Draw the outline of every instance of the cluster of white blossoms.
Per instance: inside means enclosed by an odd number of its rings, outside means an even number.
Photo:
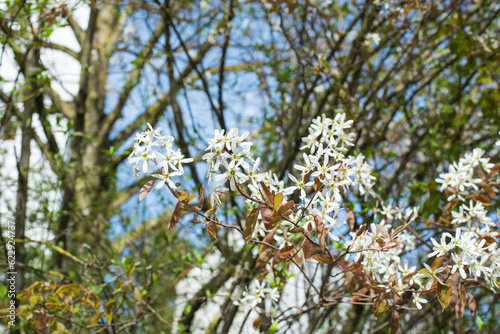
[[[156,189],[161,189],[166,183],[173,189],[177,188],[171,178],[175,176],[180,176],[184,174],[184,170],[182,164],[193,162],[193,159],[184,157],[179,149],[173,149],[174,138],[171,136],[163,136],[160,128],[155,129],[148,123],[148,130],[137,134],[133,146],[133,150],[127,160],[135,165],[133,169],[135,175],[140,178],[139,172],[150,174],[161,181],[156,185]],[[152,174],[151,164],[155,164],[155,170],[159,172],[158,174]]]
[[[344,155],[349,146],[353,146],[354,134],[346,131],[352,126],[353,120],[346,120],[346,114],[340,113],[332,119],[323,115],[314,119],[309,129],[309,135],[302,140],[306,143],[300,148],[310,153],[303,153],[303,163],[294,165],[295,169],[301,172],[300,176],[289,175],[289,179],[295,184],[285,189],[285,195],[291,195],[298,190],[301,203],[299,213],[290,220],[297,226],[315,228],[314,216],[320,216],[325,225],[326,230],[331,239],[339,240],[335,230],[337,222],[346,223],[338,217],[343,199],[342,194],[346,195],[349,189],[357,187],[361,195],[365,195],[368,190],[372,188],[375,177],[371,175],[373,167],[365,161],[365,157],[361,153],[355,157]],[[314,190],[308,195],[306,190],[314,184],[313,180],[318,180]]]
[[[453,219],[450,224],[456,227],[455,234],[443,233],[439,242],[432,237],[433,251],[428,256],[445,257],[445,266],[449,268],[452,274],[458,271],[463,279],[472,277],[477,280],[483,278],[491,288],[499,288],[500,278],[500,249],[496,239],[498,235],[497,223],[490,217],[484,205],[472,195],[479,190],[478,184],[483,182],[482,178],[474,178],[478,170],[483,169],[487,174],[495,164],[489,163],[489,158],[484,158],[484,150],[477,148],[456,163],[450,165],[448,173],[442,173],[436,181],[442,184],[440,190],[453,194],[447,200],[464,201],[462,205],[458,206],[451,212]],[[468,205],[465,198],[474,198],[468,200]]]
[[[339,236],[345,233],[345,228],[339,233],[337,229],[348,224],[338,216],[346,203],[349,191],[356,191],[359,196],[374,196],[382,208],[373,208],[375,216],[369,230],[362,226],[363,231],[350,232],[350,239],[343,237],[347,259],[352,258],[360,265],[373,282],[388,293],[409,291],[413,293],[413,301],[418,309],[427,301],[419,296],[423,291],[432,289],[436,282],[444,285],[445,275],[458,273],[463,279],[483,279],[493,288],[499,288],[500,278],[500,251],[496,238],[498,234],[495,223],[479,199],[487,196],[475,197],[485,183],[485,174],[496,168],[484,155],[484,151],[478,148],[450,166],[448,172],[441,173],[436,181],[441,184],[440,190],[452,194],[447,198],[454,203],[449,226],[454,229],[454,235],[448,232],[442,234],[439,242],[431,237],[432,246],[419,237],[421,241],[433,250],[427,257],[443,257],[443,261],[431,266],[424,264],[425,268],[416,273],[416,266],[409,266],[403,255],[413,250],[416,244],[416,232],[407,227],[418,217],[418,207],[404,209],[392,204],[382,203],[382,199],[372,189],[374,182],[373,169],[362,154],[346,156],[348,149],[354,145],[355,135],[348,131],[354,122],[339,112],[333,119],[323,115],[313,120],[303,147],[302,162],[293,166],[301,175],[288,174],[288,185],[272,172],[259,172],[260,158],[254,159],[251,152],[252,142],[246,141],[248,131],[240,135],[235,127],[226,133],[222,130],[216,130],[203,157],[208,164],[208,180],[211,187],[211,203],[213,208],[221,206],[220,193],[232,191],[240,192],[257,213],[252,235],[256,238],[266,237],[272,228],[274,247],[292,246],[287,237],[288,228],[298,228],[310,238],[315,231],[319,242],[320,226],[332,240],[339,241]],[[152,162],[160,173],[152,175],[161,180],[158,189],[166,183],[175,190],[171,176],[179,176],[184,173],[182,164],[193,160],[184,158],[180,151],[172,149],[173,137],[161,135],[161,129],[154,129],[148,124],[149,129],[137,135],[129,161],[135,164],[134,170],[150,174]],[[266,287],[264,283],[257,282],[257,288],[245,292],[235,304],[255,308],[268,298],[276,302],[279,297],[278,288]],[[285,218],[272,224],[262,216],[270,202],[269,196],[281,197],[282,203],[290,204]],[[351,210],[346,209],[347,220],[354,215]],[[246,185],[251,194],[244,193],[241,185]],[[299,198],[299,203],[288,202],[290,198]],[[273,213],[277,212],[280,204],[270,203],[275,206]],[[414,289],[415,283],[420,288]]]
[[[270,300],[274,302],[277,302],[280,296],[279,290],[275,287],[271,288],[263,281],[255,281],[255,288],[245,290],[239,300],[235,300],[233,304],[241,306],[245,308],[255,309],[259,305],[265,300]]]
[[[440,191],[447,190],[452,193],[448,198],[448,200],[452,200],[453,198],[457,198],[463,201],[465,200],[464,196],[468,195],[470,189],[479,190],[476,184],[482,180],[474,177],[474,171],[477,166],[480,166],[488,173],[495,164],[489,163],[489,158],[483,158],[485,151],[479,148],[475,148],[471,153],[466,154],[464,158],[461,158],[458,163],[455,162],[449,166],[449,173],[441,173],[436,181],[436,182],[441,183]]]
[[[346,259],[350,259],[354,255],[355,262],[361,259],[361,265],[367,274],[371,273],[373,278],[379,285],[388,287],[394,286],[401,291],[407,288],[413,284],[413,279],[403,280],[406,276],[415,272],[416,266],[408,267],[407,260],[402,261],[401,256],[415,249],[415,236],[404,230],[392,236],[397,228],[390,225],[385,225],[373,223],[370,226],[370,230],[357,236],[355,232],[349,232],[353,241],[350,250],[351,254],[346,254]],[[419,207],[407,209],[404,215],[396,218],[403,224],[408,224],[415,220],[417,216]]]

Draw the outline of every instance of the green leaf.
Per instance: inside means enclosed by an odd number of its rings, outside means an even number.
[[[270,326],[269,330],[269,334],[275,334],[277,332],[278,328],[278,321],[274,321],[272,325]]]
[[[374,315],[376,320],[382,316],[388,309],[389,306],[387,301],[384,299],[379,302],[380,303],[375,302],[374,307]]]
[[[438,300],[443,308],[444,309],[449,305],[452,297],[452,289],[451,285],[447,283],[443,285],[438,283],[436,292]]]
[[[98,323],[98,322],[102,317],[103,313],[99,312],[98,312],[90,319],[88,325],[87,323],[87,327],[89,327],[93,326]]]

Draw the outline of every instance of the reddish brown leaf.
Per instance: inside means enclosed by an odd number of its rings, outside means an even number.
[[[270,274],[270,269],[266,268],[265,267],[261,274],[259,274],[256,278],[257,280],[261,280],[265,278],[266,277],[269,272]]]
[[[173,211],[169,222],[168,229],[172,229],[178,222],[181,216],[181,212],[182,202],[178,201],[175,206]]]
[[[490,236],[486,235],[482,236],[478,239],[479,242],[482,238],[483,239],[486,241],[485,244],[487,246],[492,245],[490,244],[496,243],[496,239]]]
[[[212,238],[217,239],[217,233],[214,227],[213,227],[211,222],[207,222],[209,223],[206,223],[206,228]]]
[[[403,284],[408,284],[411,279],[414,275],[414,273],[409,273],[408,275],[404,276],[402,280]]]
[[[454,310],[456,305],[457,305],[459,299],[458,288],[457,290],[458,283],[461,277],[459,272],[458,269],[455,273],[449,276],[446,282],[450,285],[452,290],[452,294],[449,306],[452,311]]]
[[[271,205],[273,205],[274,201],[274,198],[271,192],[264,182],[262,181],[260,181],[260,183],[263,193],[265,197],[265,200]]]
[[[146,196],[153,188],[156,181],[156,179],[154,180],[148,181],[141,189],[139,195],[139,201],[142,201]]]
[[[313,187],[313,188],[316,192],[318,189],[322,184],[320,179],[317,175],[317,177],[315,177]]]
[[[440,220],[443,222],[449,225],[453,224],[452,223],[452,219],[450,217],[446,216],[442,216],[441,215]]]
[[[356,233],[355,238],[356,238],[361,235],[361,234],[365,232],[367,225],[366,223],[362,225]]]
[[[273,249],[269,247],[267,248],[266,248],[261,252],[259,254],[256,262],[256,266],[257,268],[265,266],[269,260],[270,260],[274,253],[274,249]]]
[[[294,201],[290,201],[284,204],[271,214],[271,223],[269,228],[267,229],[272,229],[276,227],[283,218],[283,217],[287,217],[290,213],[291,215],[291,210],[290,210],[294,205]]]
[[[300,227],[298,228],[293,228],[288,231],[290,233],[303,233],[305,231],[304,228]]]
[[[259,204],[259,208],[263,222],[267,230],[272,229],[272,216],[271,212],[268,207],[264,204]]]
[[[253,234],[256,225],[258,214],[258,208],[253,208],[250,212],[248,218],[247,218],[243,233],[244,238],[247,243]]]
[[[345,274],[345,279],[347,287],[349,294],[353,294],[355,291],[356,285],[356,281],[354,273],[350,272],[352,271],[347,271]]]
[[[455,307],[455,310],[457,317],[458,322],[460,323],[463,317],[465,311],[466,297],[466,293],[465,288],[462,283],[461,285],[460,283],[459,293],[459,297],[457,303]]]
[[[185,204],[181,206],[181,211],[183,211],[194,212],[199,211],[199,207],[196,205],[189,204]]]
[[[467,296],[469,305],[469,309],[471,313],[473,319],[474,318],[475,318],[476,313],[477,309],[477,304],[475,299],[471,293],[467,293]]]
[[[294,251],[295,247],[292,245],[287,245],[280,249],[278,253],[281,255],[286,255],[290,254]]]
[[[274,242],[274,237],[277,231],[274,229],[267,234],[263,240],[263,242],[272,245]],[[259,252],[260,251],[261,253],[264,249],[269,248],[270,248],[269,246],[265,244],[261,244]]]
[[[314,169],[310,170],[307,174],[304,175],[303,180],[304,183],[308,183],[307,182],[311,176],[314,172]]]
[[[289,245],[285,246],[274,256],[272,264],[273,267],[277,264],[286,259],[294,252],[295,248],[293,245]]]
[[[347,224],[349,228],[349,231],[353,231],[354,228],[356,224],[355,215],[353,211],[350,208],[346,207],[347,220]]]
[[[384,237],[385,239],[389,239],[390,238],[389,234],[387,230],[384,226],[377,224],[375,226],[376,231]]]
[[[333,264],[333,261],[331,256],[324,254],[316,254],[318,255],[313,255],[312,258],[321,263],[329,264]]]
[[[208,217],[209,217],[215,214],[217,208],[215,207],[214,207],[210,209],[205,212],[205,216]]]
[[[317,245],[313,243],[306,238],[305,237],[302,247],[305,259],[307,259],[313,256],[314,255],[322,254],[324,253],[320,246]]]
[[[500,162],[497,163],[493,166],[488,174],[488,176],[490,176],[500,171]]]
[[[361,295],[365,295],[369,290],[365,287],[363,287],[355,293],[357,294],[355,295],[351,298],[352,303],[353,302],[355,302],[359,300]]]
[[[186,201],[190,196],[189,192],[186,190],[178,190],[180,191],[176,191],[176,195],[179,201]]]
[[[290,257],[290,252],[293,251],[293,245],[292,247],[291,245],[292,249],[288,252],[281,253],[281,249],[279,253],[276,253],[273,259],[272,265],[273,269],[275,265]],[[287,245],[286,247],[288,247]]]
[[[305,259],[307,259],[311,257],[312,255],[312,250],[314,245],[307,239],[305,239],[302,245],[302,248]]]
[[[437,259],[436,257],[431,265],[431,269],[434,270],[435,270],[440,267],[444,259],[443,257],[438,257]]]
[[[343,266],[341,264],[339,260],[339,265],[341,265],[341,269],[342,267],[344,271],[354,271],[361,270],[363,266],[362,265],[360,262],[354,262],[347,264],[349,265]]]
[[[399,328],[399,312],[395,310],[392,311],[391,322],[391,334],[395,334],[398,332]]]
[[[373,290],[370,278],[367,275],[364,271],[354,271],[355,275],[359,278],[358,279],[364,287],[365,286],[367,289],[372,290]]]
[[[323,221],[322,217],[318,215],[317,214],[314,218],[316,229],[318,236],[318,240],[321,248],[324,252],[326,249],[327,235]]]
[[[205,190],[203,184],[200,188],[199,192],[200,196],[198,203],[198,207],[201,209],[203,208],[204,200],[204,192]]]
[[[472,198],[477,201],[482,203],[484,206],[488,206],[493,204],[490,199],[490,198],[485,195],[479,194],[476,194],[472,195]]]
[[[460,202],[461,201],[457,198],[454,198],[454,199],[447,203],[445,207],[445,211],[447,214],[451,212]]]
[[[491,186],[491,185],[486,182],[477,182],[476,185],[480,186],[491,198],[496,197],[496,194],[494,190]]]

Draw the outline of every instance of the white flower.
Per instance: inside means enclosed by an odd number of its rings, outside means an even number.
[[[453,274],[457,271],[458,268],[460,274],[463,279],[466,279],[467,277],[466,273],[464,269],[464,264],[465,266],[464,260],[459,256],[454,253],[452,253],[452,258],[455,263],[452,268],[450,273]]]
[[[446,237],[444,234],[441,238],[441,243],[439,243],[433,238],[431,238],[431,242],[432,242],[434,246],[433,250],[435,251],[428,255],[429,258],[435,256],[439,257],[443,256],[449,251],[455,247],[451,244],[447,244],[446,241]]]
[[[176,189],[175,183],[171,180],[171,177],[175,176],[179,176],[183,174],[180,172],[169,172],[171,173],[166,172],[168,173],[158,174],[153,174],[153,177],[155,177],[161,181],[156,185],[155,189],[160,190],[167,182],[171,189]]]
[[[305,187],[312,186],[313,182],[309,182],[305,183],[302,179],[300,181],[291,174],[288,174],[290,180],[295,183],[295,186],[292,186],[285,189],[286,193],[289,194],[293,193],[295,190],[300,189],[300,199],[304,201],[306,196]]]
[[[426,268],[426,272],[420,273],[417,274],[417,278],[421,279],[423,278],[427,278],[428,280],[426,286],[426,290],[430,290],[435,279],[436,280],[440,283],[440,284],[445,285],[437,275],[438,274],[444,271],[445,268],[443,267],[438,268],[434,270],[432,270],[432,268],[426,264],[424,264],[425,268]]]
[[[380,34],[376,33],[368,33],[367,32],[366,37],[367,42],[372,43],[378,46],[381,40]]]
[[[228,177],[230,180],[230,188],[233,192],[236,188],[236,182],[240,181],[235,179],[237,178],[242,179],[246,179],[245,175],[239,171],[239,164],[241,163],[237,163],[234,160],[229,163],[228,164],[226,160],[223,160],[222,162],[227,171],[222,174],[218,175],[217,174],[214,178],[218,183],[220,185],[225,184],[225,183]]]
[[[427,300],[420,297],[420,293],[413,293],[413,301],[418,309],[422,309],[422,303],[427,303]]]

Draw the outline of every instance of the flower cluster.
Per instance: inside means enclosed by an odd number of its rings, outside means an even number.
[[[160,173],[151,175],[161,181],[157,184],[156,189],[161,189],[166,183],[173,189],[177,188],[171,178],[174,176],[180,176],[184,174],[184,170],[182,164],[189,163],[194,160],[190,158],[185,158],[179,149],[175,150],[173,147],[174,138],[171,136],[163,136],[160,128],[155,129],[148,123],[148,130],[137,134],[133,146],[133,150],[127,160],[135,165],[133,169],[135,175],[140,178],[139,172],[150,174],[152,162],[156,166],[156,170]],[[162,153],[163,148],[165,153]]]
[[[351,188],[357,186],[362,196],[372,187],[374,178],[371,174],[374,168],[366,162],[362,153],[355,157],[343,155],[349,146],[353,146],[354,134],[346,131],[352,126],[353,120],[346,120],[346,114],[340,113],[332,119],[323,115],[314,119],[310,127],[308,136],[303,139],[306,144],[300,148],[310,153],[303,153],[303,163],[294,165],[295,169],[302,173],[299,177],[289,174],[289,179],[295,184],[285,189],[285,194],[291,195],[298,190],[302,206],[293,224],[305,228],[309,227],[316,228],[314,217],[320,217],[325,224],[325,228],[332,240],[340,240],[335,230],[337,222],[345,223],[345,219],[340,219],[338,215],[342,207],[343,198]],[[314,192],[307,197],[307,188],[314,185]],[[301,220],[304,216],[307,219]]]
[[[467,230],[462,233],[462,227],[457,229],[454,237],[449,233],[444,233],[441,237],[440,244],[433,237],[431,240],[434,246],[434,251],[427,256],[431,257],[435,256],[439,257],[447,255],[450,251],[452,263],[449,267],[451,268],[451,275],[458,270],[463,280],[472,275],[476,280],[483,275],[487,280],[492,282],[494,286],[498,287],[495,279],[500,278],[500,272],[493,273],[493,269],[499,263],[492,263],[492,266],[484,266],[489,261],[490,255],[496,255],[496,259],[500,253],[497,243],[486,244],[487,239],[482,238],[478,238],[477,233]]]
[[[495,192],[485,181],[488,177],[476,177],[482,171],[488,173],[494,166],[488,159],[483,157],[485,152],[478,148],[467,154],[456,163],[450,165],[448,173],[442,173],[436,181],[442,184],[440,190],[453,194],[447,198],[450,203],[463,201],[463,205],[456,205],[451,214],[453,218],[450,223],[456,227],[454,236],[447,232],[442,234],[439,242],[432,237],[433,251],[427,256],[432,257],[442,257],[446,260],[443,269],[448,268],[453,275],[457,270],[463,279],[471,277],[478,281],[482,276],[490,287],[499,289],[500,275],[500,248],[495,238],[498,236],[498,230],[494,230],[496,225],[491,218],[481,200],[486,204],[491,204],[488,195],[474,195],[481,192],[480,185],[486,189],[491,189],[486,194],[495,196]],[[468,198],[468,205],[465,199]]]
[[[403,208],[397,203],[385,203],[372,189],[374,185],[373,166],[368,163],[363,154],[347,155],[348,149],[354,145],[355,135],[349,131],[354,122],[339,112],[333,119],[323,115],[313,120],[307,136],[303,140],[301,160],[293,166],[296,174],[288,173],[287,183],[271,171],[263,172],[259,170],[261,158],[254,159],[251,150],[252,142],[247,141],[248,131],[240,135],[235,127],[229,131],[216,130],[203,156],[208,165],[208,179],[211,189],[212,214],[221,204],[220,194],[231,191],[243,195],[253,211],[243,233],[246,241],[250,238],[267,246],[270,242],[274,248],[271,253],[278,250],[284,254],[305,255],[306,241],[310,247],[320,247],[324,256],[333,258],[328,241],[343,241],[345,260],[353,259],[352,265],[366,273],[372,289],[384,290],[388,300],[406,291],[413,293],[413,302],[418,309],[427,301],[419,295],[435,288],[437,284],[445,284],[450,275],[464,279],[484,280],[493,288],[500,288],[500,250],[497,243],[498,231],[485,206],[491,204],[488,196],[479,193],[484,190],[491,198],[497,194],[488,183],[488,175],[498,171],[498,167],[490,162],[482,149],[477,148],[449,166],[448,172],[441,173],[436,181],[441,184],[440,190],[449,194],[447,212],[452,216],[446,221],[449,225],[438,241],[433,238],[426,241],[408,226],[418,218],[419,207]],[[157,190],[167,183],[172,190],[176,188],[170,177],[184,174],[182,164],[192,161],[173,148],[173,137],[161,135],[161,129],[154,129],[148,124],[148,130],[137,135],[129,161],[135,164],[134,172],[150,173],[152,162],[160,173],[151,175],[161,180]],[[359,196],[372,196],[378,204],[373,209],[374,221],[347,235],[347,226],[353,231],[355,215],[347,206],[347,199],[350,191]],[[235,304],[256,309],[266,298],[276,302],[279,297],[278,289],[266,287],[264,283],[258,281],[255,289],[243,291],[243,295]],[[417,272],[416,266],[410,266],[403,256],[415,248],[417,238],[431,249],[428,258],[442,258],[431,266],[424,264],[424,268]],[[291,228],[303,236],[300,246],[294,243],[288,232]],[[206,224],[219,223],[216,217],[212,220],[209,214],[202,214],[198,209],[197,213],[206,219]],[[257,255],[259,259],[271,259]]]
[[[266,299],[272,300],[273,302],[277,302],[280,295],[277,287],[272,288],[267,287],[266,283],[262,281],[256,281],[256,287],[250,290],[248,289],[243,292],[243,295],[240,299],[233,302],[234,304],[247,308],[254,309]]]
[[[403,283],[403,278],[415,272],[416,266],[409,267],[406,259],[403,264],[401,256],[415,248],[415,236],[405,231],[398,234],[397,239],[391,236],[394,230],[391,225],[385,226],[373,223],[370,230],[356,237],[356,233],[351,232],[352,242],[351,250],[354,254],[354,262],[361,260],[361,264],[365,272],[372,275],[373,279],[380,285],[389,286],[396,284],[402,290],[407,288],[413,283],[412,279]],[[346,258],[347,260],[353,255],[349,254]],[[383,248],[384,245],[391,246]]]
[[[487,173],[495,165],[490,163],[488,158],[483,158],[485,151],[479,148],[475,148],[472,152],[465,155],[465,157],[460,159],[458,163],[455,162],[449,166],[449,173],[441,173],[436,181],[436,182],[441,183],[440,191],[447,190],[452,194],[448,197],[448,201],[454,198],[457,198],[464,201],[464,195],[467,195],[470,187],[478,191],[477,183],[482,179],[473,179],[475,168],[479,166],[483,168]]]

